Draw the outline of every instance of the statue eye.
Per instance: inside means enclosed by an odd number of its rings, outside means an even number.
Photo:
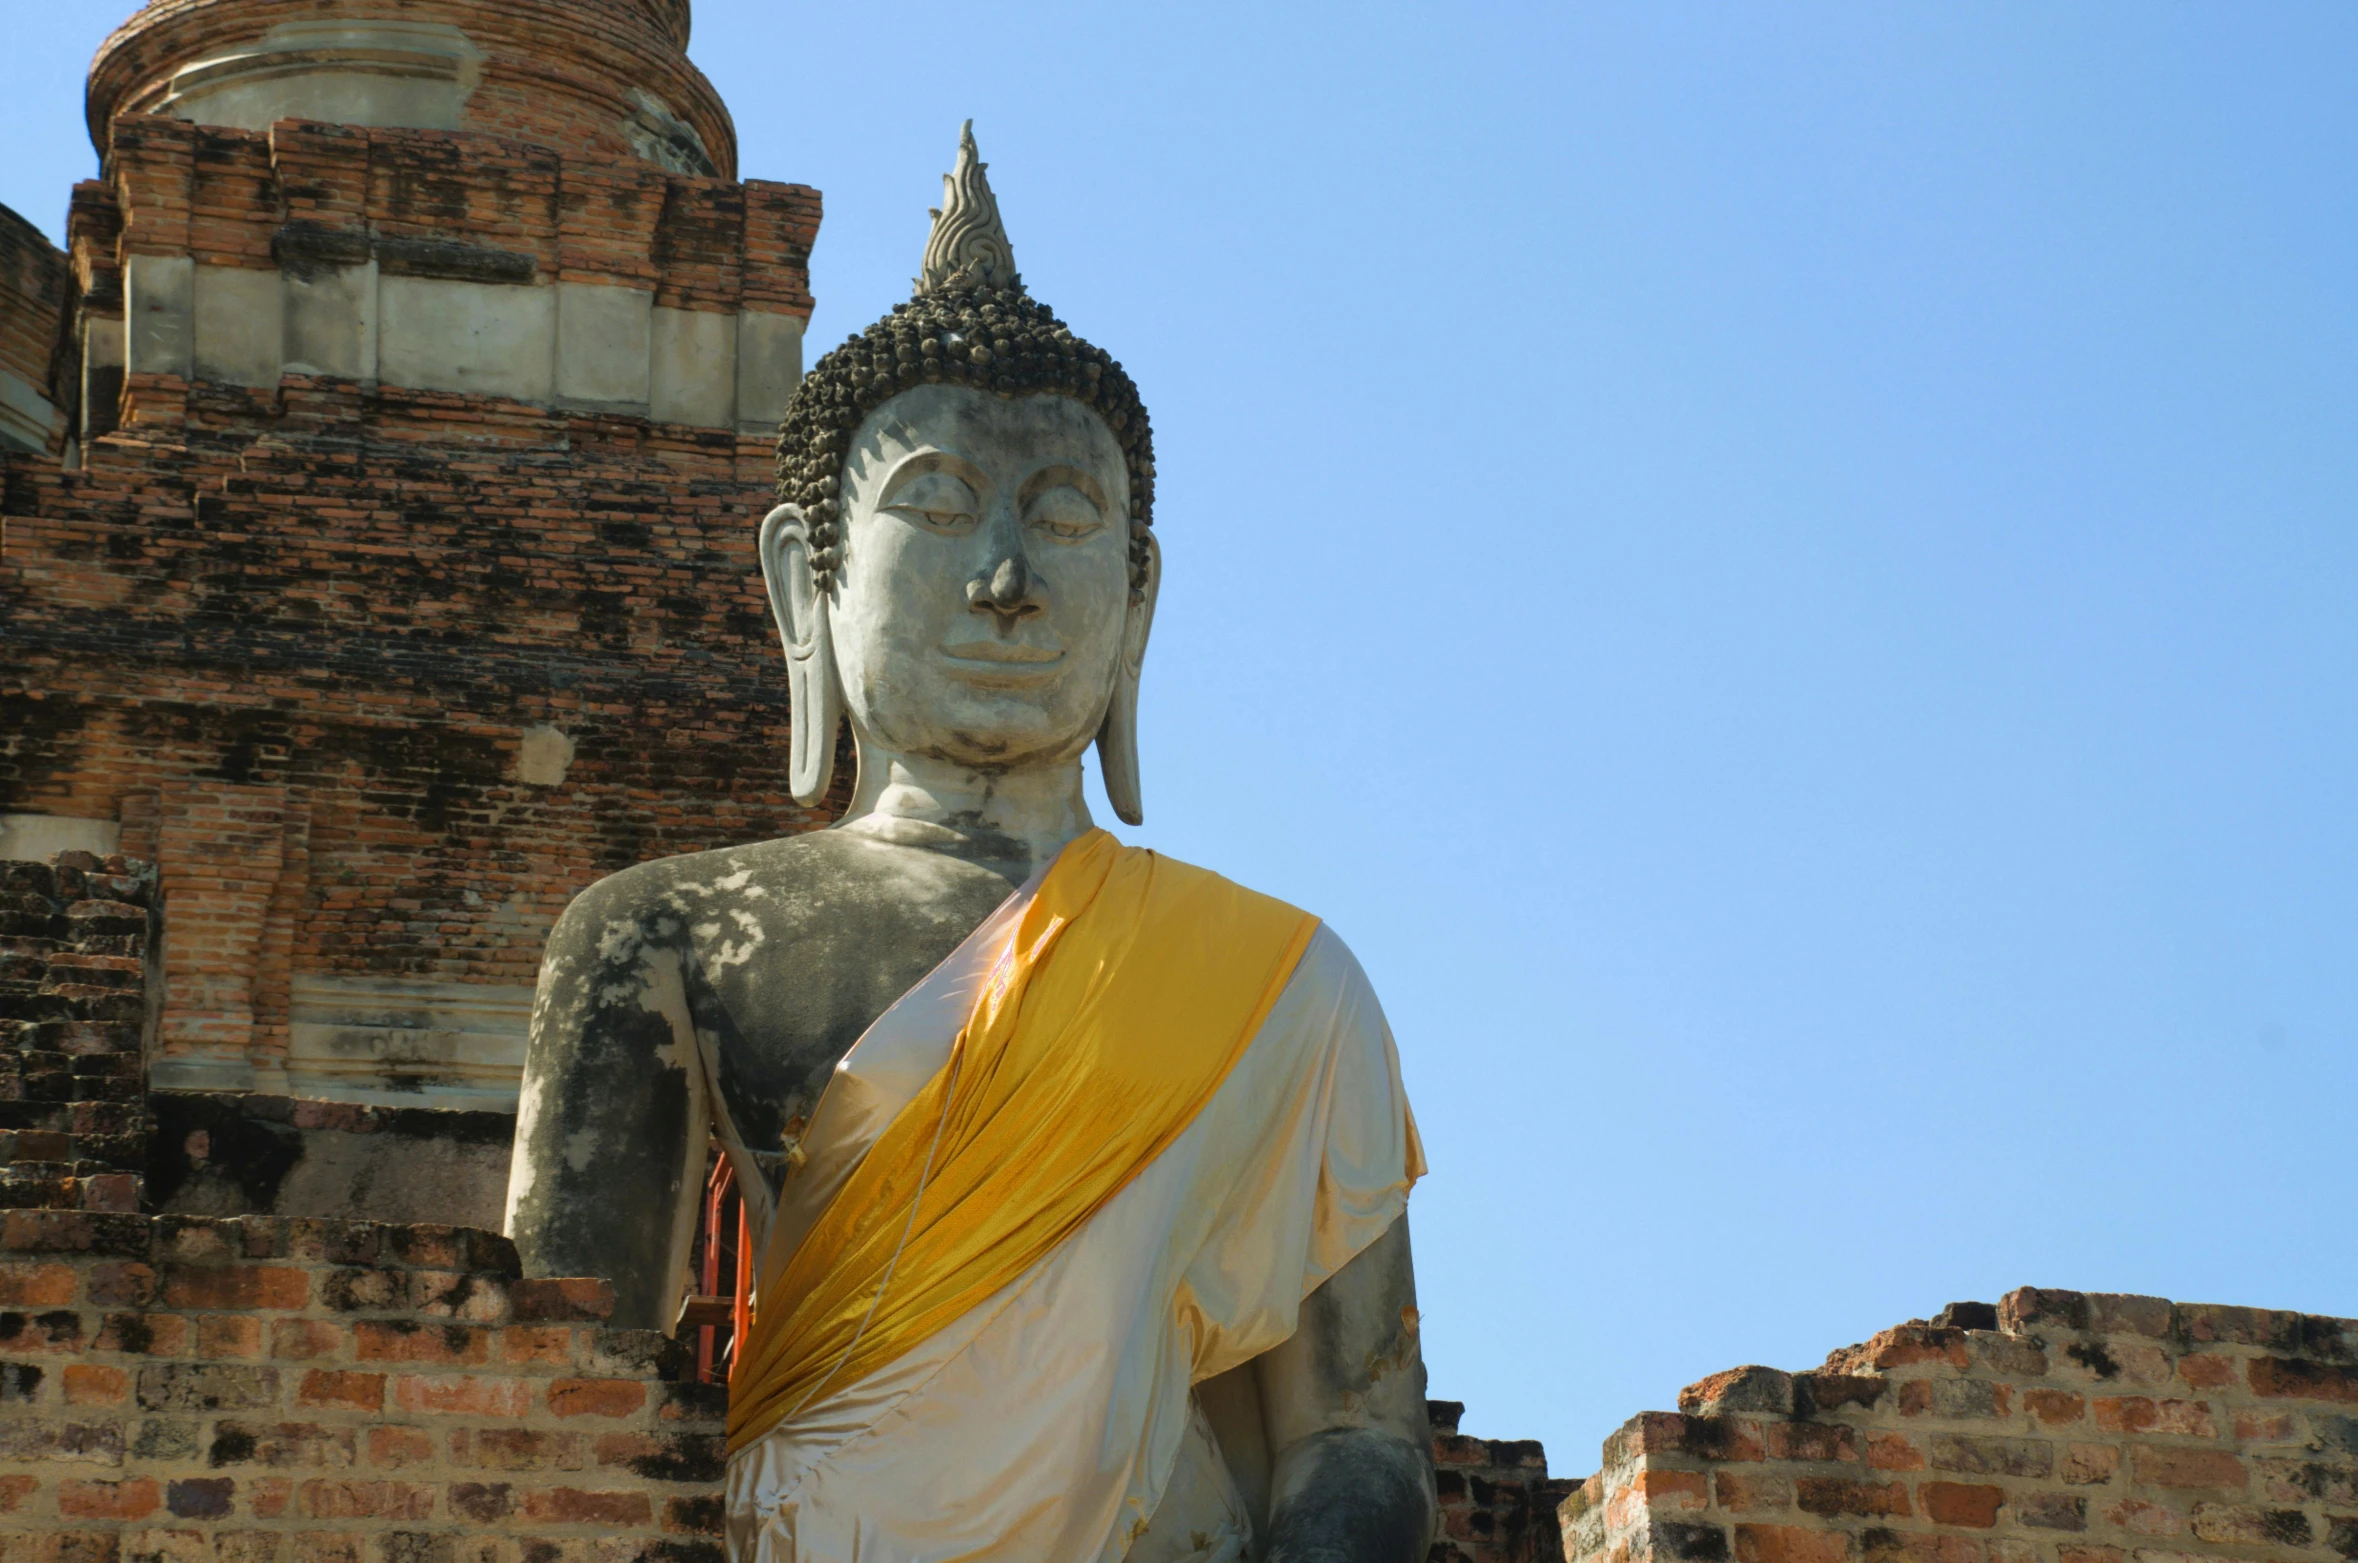
[[[977,522],[979,506],[969,486],[951,474],[935,472],[921,475],[905,485],[884,508],[909,520],[937,530],[954,531],[971,529]]]
[[[1095,504],[1077,489],[1068,485],[1061,485],[1039,494],[1028,508],[1026,519],[1029,526],[1064,541],[1078,541],[1104,529],[1104,521]]]

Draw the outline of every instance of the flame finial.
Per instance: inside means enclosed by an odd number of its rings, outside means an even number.
[[[1023,290],[1011,248],[973,136],[971,118],[963,123],[955,171],[944,176],[944,206],[930,213],[934,220],[915,289],[918,295],[965,289]]]

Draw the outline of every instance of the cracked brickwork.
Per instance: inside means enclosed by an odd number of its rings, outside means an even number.
[[[143,1068],[156,946],[156,878],[150,865],[133,859],[68,852],[44,862],[0,862],[0,1209],[43,1208],[135,1212],[148,1155],[148,1115]]]
[[[1635,1417],[1605,1444],[1605,1466],[1562,1509],[1574,1563],[2073,1563],[2187,1563],[2194,1558],[2336,1563],[2358,1556],[2358,1321],[2134,1296],[2021,1289],[1996,1304],[1961,1304],[1832,1354],[1816,1373],[1744,1368],[1703,1380],[1680,1395],[1681,1411]]]
[[[0,1217],[0,1563],[719,1563],[724,1391],[690,1381],[691,1353],[665,1336],[604,1327],[612,1296],[604,1281],[520,1280],[513,1246],[489,1233],[444,1227],[262,1218],[217,1221],[21,1210]]]
[[[1428,1563],[1559,1563],[1563,1556],[1557,1507],[1580,1486],[1576,1481],[1549,1478],[1544,1450],[1537,1440],[1483,1440],[1459,1433],[1462,1403],[1429,1401],[1440,1515],[1438,1533]]]

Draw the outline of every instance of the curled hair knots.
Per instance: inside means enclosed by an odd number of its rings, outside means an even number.
[[[778,501],[800,505],[808,521],[812,567],[821,591],[831,590],[842,564],[841,481],[853,434],[868,414],[901,392],[927,384],[959,384],[1005,396],[1064,395],[1097,411],[1123,452],[1130,487],[1130,591],[1133,602],[1142,600],[1148,577],[1154,472],[1150,424],[1134,381],[1110,355],[1078,337],[1046,307],[1018,289],[956,289],[921,294],[822,357],[802,379],[789,402],[779,434],[776,459]]]

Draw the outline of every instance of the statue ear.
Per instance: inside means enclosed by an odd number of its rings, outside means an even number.
[[[1138,600],[1130,604],[1126,614],[1120,660],[1109,706],[1096,741],[1108,800],[1121,820],[1134,826],[1143,822],[1136,716],[1140,679],[1159,590],[1160,570],[1159,543],[1149,528],[1141,527],[1147,562],[1145,586]]]
[[[811,561],[811,541],[804,511],[795,504],[780,504],[763,519],[759,535],[759,556],[770,603],[786,656],[790,705],[790,787],[796,802],[809,807],[823,800],[832,782],[838,730],[844,706],[832,648],[828,597],[819,590]]]

